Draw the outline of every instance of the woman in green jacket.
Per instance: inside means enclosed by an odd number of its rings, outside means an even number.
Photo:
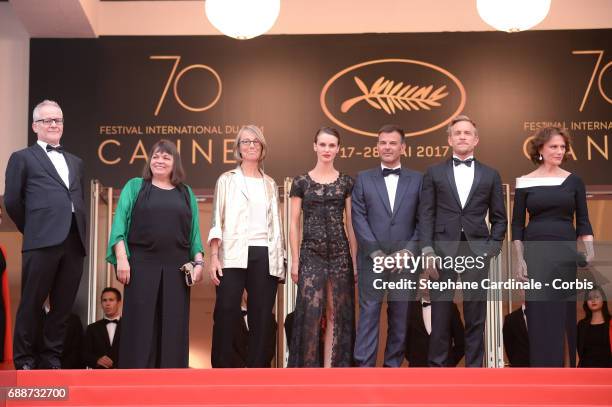
[[[107,261],[115,265],[117,278],[125,286],[118,368],[188,368],[189,344],[189,308],[190,290],[186,283],[185,274],[179,270],[182,265],[190,261],[194,263],[194,280],[199,281],[202,276],[203,249],[200,236],[197,204],[191,188],[183,183],[184,174],[179,153],[172,141],[160,140],[152,148],[141,178],[134,178],[128,181],[121,193],[113,222],[107,257]]]

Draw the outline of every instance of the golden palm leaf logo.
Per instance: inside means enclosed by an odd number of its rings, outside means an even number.
[[[406,84],[387,79],[383,75],[373,83],[369,89],[363,81],[358,77],[354,76],[355,83],[363,94],[346,100],[341,105],[341,112],[346,113],[355,105],[360,102],[364,101],[377,110],[383,110],[390,115],[396,113],[396,109],[402,111],[404,110],[409,111],[430,110],[441,105],[438,101],[442,99],[448,95],[445,85],[433,90],[433,85],[425,86],[421,86]]]

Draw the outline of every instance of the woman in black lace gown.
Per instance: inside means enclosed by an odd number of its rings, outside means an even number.
[[[354,182],[352,178],[337,171],[332,164],[339,149],[339,134],[334,128],[322,128],[316,133],[313,150],[317,153],[317,165],[308,173],[294,178],[290,193],[291,199],[291,217],[290,240],[293,259],[291,267],[291,279],[298,284],[298,291],[289,358],[289,367],[344,367],[352,365],[355,328],[354,305],[354,271],[356,243],[351,223],[351,194]],[[303,212],[303,236],[298,256],[300,212]],[[323,343],[321,345],[321,332],[324,328]]]
[[[532,279],[543,284],[543,289],[526,291],[526,312],[530,351],[530,365],[534,367],[562,367],[564,363],[564,344],[566,331],[570,354],[575,354],[576,336],[575,332],[576,310],[575,289],[559,289],[561,282],[574,282],[576,278],[576,264],[580,257],[577,251],[576,240],[585,241],[587,263],[593,260],[593,232],[589,221],[584,184],[578,176],[560,168],[570,147],[570,141],[566,131],[553,127],[539,129],[529,145],[529,151],[532,161],[540,167],[526,176],[517,179],[512,226],[512,237],[518,260],[515,273],[518,280],[525,281]],[[529,223],[525,228],[526,210],[529,214]]]

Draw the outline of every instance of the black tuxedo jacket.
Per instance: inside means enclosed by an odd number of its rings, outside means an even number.
[[[527,327],[523,314],[522,308],[519,308],[505,316],[503,326],[503,339],[505,350],[511,367],[530,367],[529,348],[529,343]]]
[[[426,330],[423,318],[422,306],[420,301],[412,301],[409,310],[408,329],[405,355],[410,367],[425,367],[429,366],[428,360],[429,344],[430,336]],[[464,328],[457,305],[453,303],[453,311],[451,321],[451,340],[449,354],[449,358],[447,362],[447,367],[454,367],[460,362],[464,355],[465,342],[464,333]]]
[[[9,160],[6,171],[6,183],[4,199],[7,212],[23,236],[23,251],[54,246],[63,243],[70,230],[72,219],[72,203],[75,210],[75,216],[82,245],[85,251],[86,245],[86,217],[87,212],[84,197],[83,163],[81,159],[69,153],[63,152],[69,171],[69,179],[70,189],[65,185],[47,154],[36,142],[30,147],[13,153]]]
[[[65,336],[64,339],[64,346],[61,358],[61,363],[62,369],[81,369],[85,367],[81,357],[82,351],[83,327],[81,320],[76,314],[72,313],[68,318]]]
[[[478,255],[494,256],[498,254],[507,228],[507,223],[501,179],[498,172],[478,161],[474,161],[474,180],[464,208],[462,208],[454,177],[453,162],[450,158],[445,162],[431,167],[427,170],[424,176],[419,208],[419,231],[422,247],[432,247],[438,255],[454,255],[457,251],[463,229],[472,251]],[[487,227],[485,219],[488,211],[491,230]]]
[[[103,320],[99,320],[89,325],[86,330],[85,339],[83,349],[83,358],[87,367],[94,368],[103,368],[97,365],[97,360],[104,355],[108,356],[113,362],[113,369],[118,365],[118,356],[120,339],[121,325],[121,320],[118,322],[112,346],[111,346],[105,321]]]

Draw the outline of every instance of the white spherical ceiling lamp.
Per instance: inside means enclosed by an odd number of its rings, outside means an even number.
[[[477,9],[479,14],[483,20],[497,30],[509,32],[515,32],[527,30],[538,24],[547,16],[551,4],[551,0],[477,0]]]
[[[208,18],[212,25],[222,33],[228,36],[238,39],[249,39],[263,34],[270,30],[278,17],[280,10],[280,0],[205,0],[205,11]]]

